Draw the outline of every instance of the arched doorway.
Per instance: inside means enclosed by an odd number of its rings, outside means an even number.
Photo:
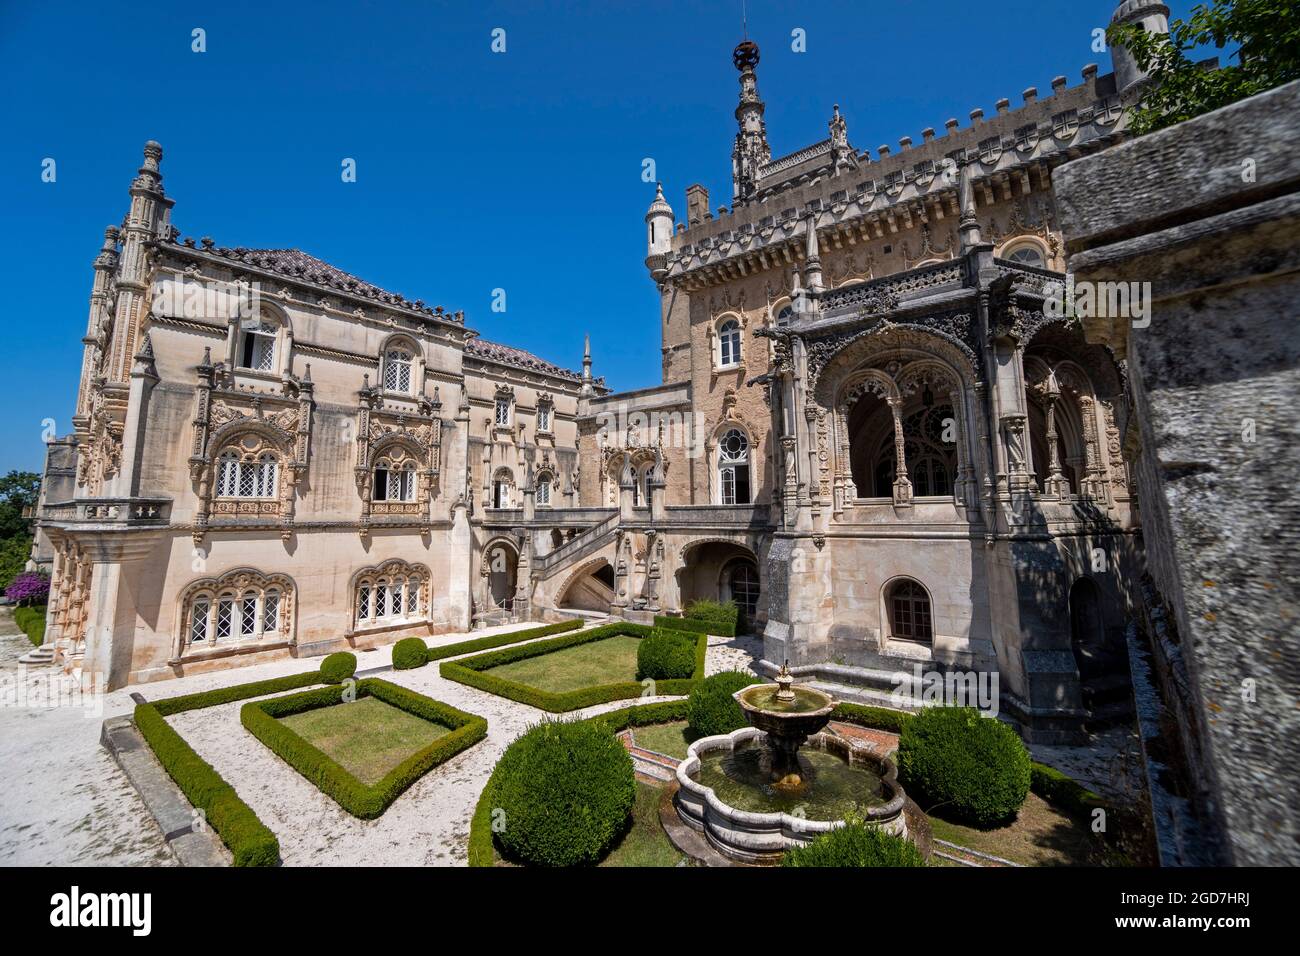
[[[758,560],[754,552],[746,545],[725,541],[703,541],[686,546],[682,554],[682,563],[677,572],[680,608],[684,610],[693,602],[701,599],[724,602],[735,601],[740,609],[739,626],[749,630],[766,614],[766,604],[762,591]]]
[[[491,605],[490,610],[512,610],[517,584],[518,555],[514,548],[506,543],[498,541],[489,545],[485,555],[488,572],[488,598]]]

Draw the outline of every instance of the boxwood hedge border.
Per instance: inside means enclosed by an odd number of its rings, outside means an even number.
[[[370,696],[415,716],[451,728],[450,732],[410,756],[372,786],[363,782],[277,718],[343,703],[349,688],[330,686],[268,700],[251,702],[241,707],[240,720],[245,728],[282,759],[352,815],[364,820],[378,818],[392,802],[428,771],[485,738],[487,731],[487,720],[382,679],[365,677],[354,685],[355,700]]]
[[[586,622],[581,619],[573,619],[532,628],[525,629],[429,648],[426,659],[431,662],[454,656],[488,650],[505,645],[568,632],[582,628]]]
[[[552,639],[494,651],[453,661],[444,661],[440,666],[440,674],[445,678],[553,713],[563,713],[598,704],[642,696],[646,689],[642,682],[628,681],[587,687],[565,692],[551,692],[486,673],[491,668],[616,636],[646,637],[655,630],[651,626],[625,622],[615,622]],[[696,638],[694,674],[688,678],[655,681],[655,694],[668,696],[688,694],[696,682],[704,676],[707,635],[700,634]]]
[[[655,626],[668,629],[701,634],[731,637],[736,636],[736,625],[715,621],[682,617],[655,615],[654,620]]]

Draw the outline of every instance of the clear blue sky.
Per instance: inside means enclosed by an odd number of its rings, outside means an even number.
[[[165,185],[181,232],[231,246],[300,248],[382,287],[466,313],[467,323],[487,338],[517,345],[570,368],[579,366],[583,333],[591,331],[596,372],[620,389],[658,384],[660,365],[656,293],[646,273],[643,216],[654,190],[641,180],[642,160],[651,156],[680,219],[687,184],[704,182],[715,206],[730,202],[730,153],[738,86],[729,53],[741,37],[740,1],[627,3],[243,2],[169,4],[0,1],[0,71],[6,111],[0,148],[0,255],[5,281],[5,346],[0,352],[0,471],[42,467],[41,421],[52,418],[60,435],[70,430],[95,255],[105,226],[121,222],[145,140],[162,142]],[[1075,83],[1089,61],[1110,72],[1109,55],[1091,51],[1092,30],[1108,22],[1112,0],[1043,0],[785,3],[749,0],[749,32],[762,48],[759,80],[772,148],[777,156],[823,138],[833,102],[841,104],[854,145],[869,149],[959,118],[1035,86],[1045,93],[1057,73]],[[358,182],[341,182],[342,158],[357,159]],[[191,30],[206,30],[207,53],[191,52]],[[491,52],[491,30],[506,30],[506,54]],[[41,182],[42,160],[56,159],[57,182]],[[507,312],[490,311],[493,288],[507,292]],[[807,53],[791,51],[793,29],[806,31]],[[1173,2],[1174,16],[1186,15],[1190,2]]]

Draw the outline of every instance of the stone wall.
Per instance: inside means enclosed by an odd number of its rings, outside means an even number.
[[[1111,281],[1150,284],[1150,324],[1121,315],[1095,315],[1084,319],[1090,341],[1109,343],[1126,361],[1136,421],[1125,442],[1137,477],[1150,585],[1145,610],[1154,668],[1170,719],[1163,740],[1147,740],[1147,754],[1182,772],[1181,790],[1221,846],[1189,855],[1168,835],[1160,846],[1164,860],[1295,865],[1300,859],[1294,794],[1300,785],[1295,742],[1300,739],[1300,559],[1300,505],[1292,489],[1300,470],[1300,338],[1295,307],[1300,294],[1300,90],[1299,81],[1063,167],[1055,175],[1058,210],[1076,283]]]

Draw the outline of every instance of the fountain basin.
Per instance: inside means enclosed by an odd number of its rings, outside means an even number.
[[[729,734],[703,738],[693,743],[675,772],[679,788],[675,799],[679,816],[686,824],[705,835],[709,842],[727,857],[745,863],[777,863],[785,849],[811,842],[815,837],[845,824],[843,819],[814,819],[816,808],[806,815],[775,808],[800,803],[797,795],[778,794],[768,797],[764,786],[756,786],[744,794],[747,806],[773,805],[772,811],[744,809],[726,803],[713,788],[700,781],[703,762],[741,750],[768,747],[771,743],[766,732],[756,727],[745,727]],[[864,799],[855,812],[861,817],[895,835],[906,836],[907,828],[903,812],[905,795],[897,780],[897,770],[892,761],[880,758],[831,734],[815,733],[804,745],[804,753],[809,757],[828,755],[863,773],[862,792]]]

